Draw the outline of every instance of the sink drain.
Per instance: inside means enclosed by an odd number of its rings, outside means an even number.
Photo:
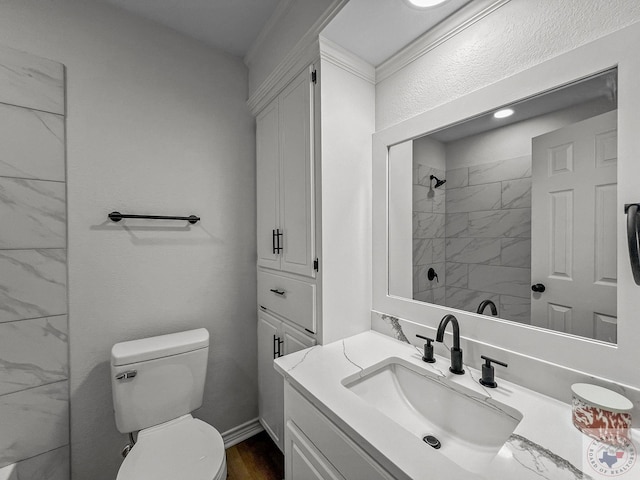
[[[423,441],[435,449],[439,449],[441,447],[441,443],[435,436],[431,435],[425,435],[427,436],[423,437]]]

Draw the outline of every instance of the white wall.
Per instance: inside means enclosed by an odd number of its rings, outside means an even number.
[[[96,2],[65,0],[6,0],[0,3],[0,43],[64,63],[67,69],[67,137],[72,466],[74,479],[113,480],[120,463],[125,437],[117,433],[113,419],[109,366],[110,347],[118,341],[204,326],[211,332],[211,350],[204,407],[196,414],[223,432],[257,416],[255,313],[256,284],[255,261],[255,145],[253,120],[246,107],[247,71],[241,59],[229,57],[170,31]],[[180,223],[127,222],[128,228],[107,221],[106,214],[111,211],[202,216],[202,222],[188,229]]]
[[[428,53],[392,76],[376,85],[376,127],[377,131],[486,86],[597,38],[640,20],[640,3],[636,0],[546,0],[542,1],[522,0],[512,0],[504,6]]]
[[[323,343],[331,342],[370,329],[371,293],[371,157],[372,153],[371,136],[374,130],[374,114],[375,90],[372,83],[323,59],[321,63],[320,75],[322,120],[321,125],[322,156],[321,160],[322,206],[322,293]]]

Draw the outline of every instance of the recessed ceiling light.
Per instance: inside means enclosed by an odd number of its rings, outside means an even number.
[[[514,114],[514,110],[509,108],[505,109],[503,109],[495,112],[494,114],[494,118],[505,118],[510,116]]]
[[[406,2],[412,6],[420,8],[427,8],[436,6],[449,0],[406,0]]]

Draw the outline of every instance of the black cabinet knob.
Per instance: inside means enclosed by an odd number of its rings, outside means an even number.
[[[534,292],[539,293],[543,293],[546,289],[545,285],[538,283],[539,284],[532,285],[531,290]]]

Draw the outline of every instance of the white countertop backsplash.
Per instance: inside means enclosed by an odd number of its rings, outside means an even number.
[[[436,354],[437,363],[429,364],[421,361],[422,349],[407,343],[407,335],[400,324],[392,325],[383,318],[394,338],[376,331],[370,331],[327,345],[314,347],[277,359],[274,366],[288,381],[392,474],[399,478],[434,480],[438,479],[547,480],[567,480],[612,478],[607,474],[600,474],[589,464],[588,455],[594,441],[573,427],[571,418],[570,389],[565,402],[504,380],[502,367],[496,367],[497,389],[488,389],[479,384],[480,372],[465,363],[465,375],[454,375],[449,372],[450,359]],[[489,465],[476,474],[464,469],[427,445],[420,439],[368,404],[341,383],[345,378],[365,372],[369,368],[390,357],[397,357],[435,375],[470,389],[483,397],[516,409],[524,416],[511,436]],[[640,479],[640,465],[634,464],[624,473],[615,477],[627,480]],[[640,431],[633,429],[632,436],[636,451],[640,445]]]

